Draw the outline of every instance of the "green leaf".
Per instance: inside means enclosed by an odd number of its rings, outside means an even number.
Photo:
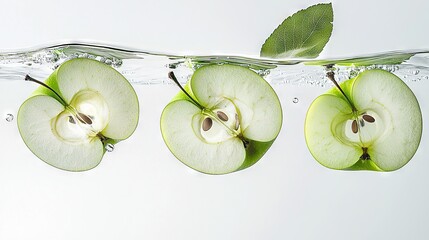
[[[318,4],[297,12],[283,21],[279,26],[270,36],[263,45],[260,53],[261,57],[278,58],[314,58],[318,56],[328,41],[331,35],[333,27],[333,14],[332,3],[326,4]]]

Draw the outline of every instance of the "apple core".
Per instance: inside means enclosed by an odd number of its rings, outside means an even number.
[[[71,102],[70,105],[66,106],[65,110],[62,112],[54,119],[54,125],[53,129],[57,136],[67,143],[80,143],[90,141],[95,137],[99,137],[99,133],[107,126],[109,118],[109,110],[105,101],[101,95],[94,91],[90,90],[83,90],[76,93]]]
[[[367,147],[375,141],[383,134],[384,130],[383,123],[383,119],[375,112],[366,111],[352,119],[347,120],[344,124],[343,129],[346,139],[351,142],[357,144],[362,147]]]
[[[201,114],[197,114],[200,116],[194,118],[194,121],[199,121],[193,125],[196,126],[200,126],[199,128],[193,131],[200,132],[195,135],[201,136],[202,140],[208,143],[217,143],[222,142],[239,135],[240,124],[239,117],[237,109],[235,105],[231,100],[225,98],[222,100],[211,109],[207,108],[203,109]]]

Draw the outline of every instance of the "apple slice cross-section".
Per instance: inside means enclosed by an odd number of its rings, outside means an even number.
[[[346,81],[315,99],[308,110],[305,123],[305,138],[310,152],[317,161],[328,168],[337,169],[387,171],[396,170],[404,166],[413,156],[418,148],[422,133],[422,114],[416,97],[406,84],[394,74],[383,70],[366,70],[354,78]],[[331,79],[336,83],[331,74]]]
[[[173,155],[186,165],[198,171],[209,174],[225,174],[246,168],[257,162],[270,147],[280,131],[282,123],[282,110],[278,97],[270,85],[260,76],[253,71],[244,67],[226,64],[222,65],[208,65],[197,69],[183,90],[165,108],[161,117],[161,129],[164,140]],[[169,76],[180,86],[173,74]]]
[[[31,151],[42,160],[51,165],[60,169],[71,171],[84,171],[96,167],[101,161],[108,144],[114,144],[131,136],[138,124],[139,106],[137,96],[131,85],[119,72],[107,65],[94,60],[86,59],[74,59],[65,62],[56,69],[44,83],[27,76],[26,80],[36,82],[42,85],[21,106],[18,113],[18,126],[22,139]]]

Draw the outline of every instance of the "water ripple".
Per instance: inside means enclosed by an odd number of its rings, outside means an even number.
[[[103,62],[115,68],[120,72],[133,84],[166,84],[170,83],[167,77],[168,71],[175,71],[176,75],[181,83],[185,83],[195,69],[208,64],[223,64],[227,63],[249,67],[262,76],[272,84],[291,84],[315,86],[323,87],[330,84],[325,76],[324,65],[335,65],[337,76],[340,81],[348,79],[367,69],[379,68],[395,73],[405,81],[412,81],[429,80],[429,50],[416,50],[389,52],[345,58],[327,59],[280,59],[282,60],[241,56],[213,55],[186,56],[138,50],[112,46],[83,43],[67,43],[17,51],[0,53],[0,81],[12,81],[23,80],[25,75],[29,74],[40,79],[44,79],[64,61],[75,58],[88,58]]]

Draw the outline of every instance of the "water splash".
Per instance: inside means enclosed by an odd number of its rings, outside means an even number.
[[[317,60],[289,59],[279,60],[241,56],[185,56],[119,48],[108,46],[95,45],[79,43],[62,44],[24,51],[4,53],[0,53],[0,81],[13,81],[22,80],[28,74],[40,79],[45,79],[64,61],[75,58],[87,58],[96,60],[110,65],[119,71],[133,84],[171,84],[167,77],[169,71],[174,70],[179,81],[184,84],[190,77],[195,69],[208,64],[223,64],[227,63],[249,67],[272,84],[289,84],[321,87],[330,86],[330,82],[326,79],[324,69],[321,65],[340,64],[335,66],[335,71],[337,78],[340,82],[356,76],[361,72],[370,69],[383,69],[394,73],[407,82],[425,80],[429,77],[429,51],[412,51],[392,52],[356,57],[336,59]],[[396,64],[403,60],[403,64]]]

